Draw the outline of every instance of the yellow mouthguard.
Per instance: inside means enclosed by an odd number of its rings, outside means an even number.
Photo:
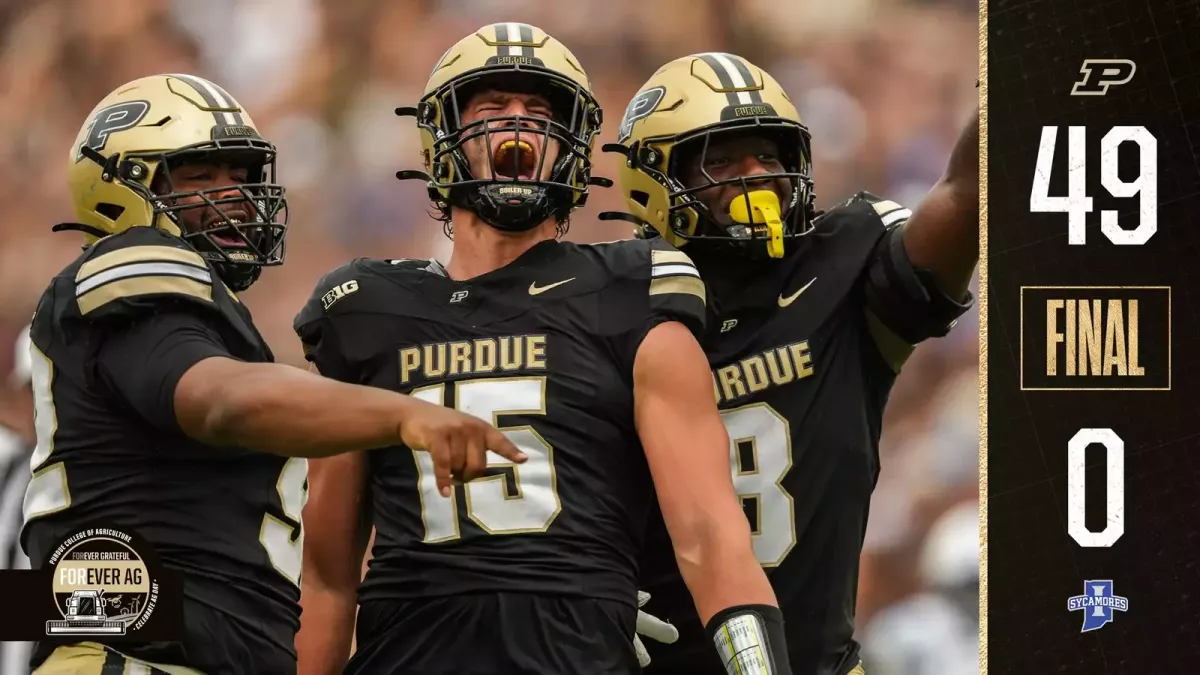
[[[513,167],[514,157],[516,161],[517,171],[531,171],[535,168],[536,162],[532,145],[525,141],[505,140],[495,151],[493,158],[494,165],[502,168]]]
[[[533,150],[532,146],[528,143],[524,141],[520,141],[518,146],[518,142],[514,140],[506,140],[498,147],[498,151],[511,151],[514,147],[518,147],[523,151],[532,152]]]
[[[735,222],[746,225],[765,224],[767,236],[767,253],[772,258],[782,258],[784,253],[783,226],[781,218],[779,199],[775,193],[769,190],[755,190],[736,198],[730,206],[730,216]]]

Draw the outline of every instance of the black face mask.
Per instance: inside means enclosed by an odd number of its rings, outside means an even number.
[[[551,71],[539,72],[535,69],[514,72],[506,67],[485,68],[444,86],[411,110],[418,122],[438,139],[431,159],[432,177],[419,172],[400,172],[397,177],[426,179],[432,192],[449,189],[450,204],[472,211],[488,224],[500,230],[517,232],[532,229],[552,217],[564,222],[572,209],[583,204],[591,181],[591,145],[601,123],[601,110],[592,95],[576,82]],[[515,93],[531,93],[546,96],[554,113],[553,119],[520,115],[494,116],[461,125],[462,108],[472,96],[485,88]],[[468,143],[482,143],[488,158],[491,178],[474,177],[465,149]],[[493,134],[511,133],[515,138],[504,142],[504,152],[493,153]],[[530,159],[532,147],[543,148],[534,161]],[[552,161],[547,155],[556,148],[557,154]]]
[[[675,235],[698,246],[757,260],[783,257],[785,252],[812,229],[815,197],[811,175],[811,154],[808,131],[802,126],[787,120],[767,121],[758,120],[751,122],[738,121],[720,124],[685,135],[678,140],[666,173],[661,179],[669,188],[668,222]],[[758,175],[716,179],[703,169],[713,136],[734,133],[759,133],[771,136],[778,144],[783,171]],[[730,212],[732,222],[726,223],[699,200],[698,193],[723,186],[736,186],[740,193],[732,202]],[[698,162],[704,182],[689,187],[680,179],[684,167]],[[786,182],[790,199],[783,204],[773,191],[764,189],[764,184]]]
[[[165,152],[134,152],[106,157],[85,145],[79,151],[82,158],[99,164],[108,176],[136,194],[152,207],[149,226],[158,224],[160,216],[169,219],[198,253],[211,263],[225,284],[235,292],[245,291],[258,279],[262,267],[278,265],[284,262],[288,214],[284,187],[274,182],[276,150],[272,144],[259,138],[252,128],[238,127],[240,134],[226,137],[227,127],[213,127],[213,139]],[[231,164],[249,169],[247,181],[236,185],[190,191],[174,190],[170,177],[172,168],[195,163]],[[209,209],[221,215],[200,229],[188,228],[180,214],[193,209]],[[92,226],[76,223],[59,223],[52,231],[80,231],[98,239],[111,234]],[[152,190],[143,184],[149,166],[158,167]],[[243,214],[231,219],[220,207],[235,204]]]
[[[254,141],[245,138],[242,142],[222,141],[185,148],[152,159],[159,159],[160,175],[155,185],[158,189],[151,199],[154,215],[167,217],[180,229],[182,238],[211,263],[225,284],[236,293],[246,290],[259,278],[262,268],[284,263],[288,215],[285,188],[273,181],[275,170],[274,148],[263,141],[256,141],[266,147],[254,147]],[[249,168],[247,183],[190,191],[176,190],[170,180],[170,170],[193,163],[227,163]],[[185,213],[194,209],[209,209],[218,215],[200,227],[186,225]]]

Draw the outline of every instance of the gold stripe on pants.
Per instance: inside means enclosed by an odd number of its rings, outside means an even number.
[[[198,671],[185,667],[152,663],[129,657],[97,643],[84,642],[58,647],[37,669],[33,675],[204,675]]]

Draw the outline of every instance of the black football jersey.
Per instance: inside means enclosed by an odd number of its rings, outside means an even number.
[[[713,370],[714,393],[730,438],[733,481],[752,527],[755,554],[768,573],[785,619],[792,669],[799,674],[844,675],[858,663],[858,645],[852,640],[859,564],[871,496],[879,473],[878,445],[884,409],[896,374],[879,342],[887,339],[865,308],[862,285],[885,231],[901,225],[911,213],[898,204],[863,194],[819,217],[812,233],[783,260],[750,262],[692,250],[708,288],[709,318],[703,344]],[[724,673],[679,576],[660,517],[652,522],[640,587],[653,596],[645,610],[678,626],[682,637],[674,646],[648,642],[653,661],[647,672]]]
[[[252,323],[250,314],[202,257],[180,239],[156,229],[140,227],[101,240],[55,277],[40,301],[31,330],[37,436],[21,541],[34,567],[40,567],[65,536],[99,521],[134,533],[150,543],[164,566],[183,573],[185,635],[181,645],[114,643],[123,653],[155,662],[188,666],[210,674],[295,673],[294,637],[299,625],[300,513],[307,494],[307,462],[238,449],[208,447],[184,435],[173,416],[174,383],[202,355],[222,355],[251,362],[270,362],[273,356]],[[162,382],[161,391],[133,386],[121,390],[112,383],[135,375],[147,382]],[[54,647],[42,644],[34,661],[42,661]]]
[[[359,601],[417,598],[499,591],[587,597],[635,603],[636,560],[653,496],[651,478],[634,422],[632,388],[633,360],[644,335],[659,322],[680,321],[699,334],[704,316],[703,285],[688,257],[660,242],[626,241],[588,246],[545,240],[503,268],[466,281],[451,280],[437,261],[359,259],[326,275],[295,323],[309,357],[327,377],[402,392],[475,415],[496,424],[530,459],[517,467],[492,454],[487,476],[455,488],[451,499],[438,495],[430,455],[401,446],[370,451],[368,483],[376,533],[372,559],[360,591]]]

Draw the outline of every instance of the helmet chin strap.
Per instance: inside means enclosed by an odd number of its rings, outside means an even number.
[[[538,226],[554,215],[554,203],[546,187],[511,183],[496,183],[476,186],[473,190],[464,190],[461,206],[475,214],[487,224],[502,231],[517,232],[527,231]]]
[[[214,262],[213,266],[224,283],[228,288],[236,293],[243,292],[252,286],[258,279],[261,274],[262,268],[258,266],[232,265],[225,263]]]

